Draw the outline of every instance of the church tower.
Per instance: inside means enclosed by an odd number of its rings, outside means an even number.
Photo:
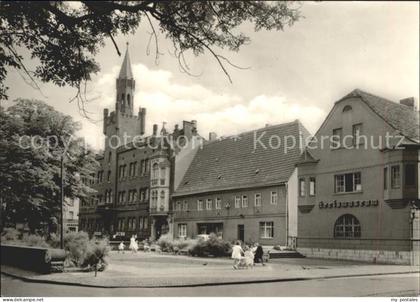
[[[116,110],[129,115],[133,115],[133,103],[135,87],[135,80],[134,80],[131,68],[131,64],[129,56],[128,47],[127,48],[123,62],[122,64],[118,78],[116,80]]]
[[[109,113],[108,109],[104,109],[104,121],[103,132],[106,136],[105,143],[105,149],[109,148],[109,142],[116,139],[112,137],[119,137],[121,143],[126,143],[132,140],[135,136],[144,135],[145,131],[145,127],[146,109],[139,106],[138,115],[135,115],[134,108],[135,81],[132,71],[128,48],[128,43],[127,48],[121,68],[117,79],[116,80],[116,96],[115,111]],[[128,141],[123,140],[124,136],[128,138]],[[114,147],[115,147],[115,143],[111,142]]]

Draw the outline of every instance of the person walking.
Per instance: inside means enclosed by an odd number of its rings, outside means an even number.
[[[257,243],[254,245],[256,246],[254,254],[254,263],[261,263],[263,267],[264,266],[265,266],[263,258],[264,252],[262,246]]]
[[[233,267],[234,269],[238,269],[238,266],[241,260],[242,256],[244,253],[244,252],[239,242],[240,241],[236,241],[234,246],[232,248],[232,253],[231,257],[234,261],[233,263]]]

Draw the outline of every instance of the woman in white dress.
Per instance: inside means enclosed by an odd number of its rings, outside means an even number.
[[[138,248],[138,243],[137,245],[136,241],[134,234],[130,239],[130,244],[129,248],[133,253],[136,252],[137,252]]]

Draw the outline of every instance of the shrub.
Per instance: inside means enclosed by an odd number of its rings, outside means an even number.
[[[212,233],[207,240],[199,239],[195,245],[191,248],[190,253],[195,256],[207,256],[211,255],[217,257],[221,257],[228,256],[231,252],[231,245],[229,242],[225,241],[221,238]]]
[[[65,234],[64,239],[64,249],[69,252],[68,258],[78,266],[82,266],[81,265],[86,257],[87,252],[89,244],[89,235],[85,232],[73,232]]]
[[[27,246],[41,247],[46,248],[51,248],[51,246],[46,242],[45,238],[38,235],[32,234],[30,235],[24,235],[22,239],[22,243]]]
[[[21,234],[19,231],[13,228],[4,228],[4,229],[1,236],[1,241],[3,242],[10,241],[14,241],[19,240],[19,238]]]
[[[82,268],[86,268],[92,270],[96,267],[98,271],[102,271],[106,268],[107,264],[105,258],[109,253],[111,249],[109,243],[107,239],[104,239],[97,241],[93,239],[88,242],[88,243],[85,255],[81,265]]]
[[[174,239],[172,239],[172,236],[168,234],[164,234],[166,235],[163,235],[158,239],[157,244],[163,252],[172,252],[174,247]]]

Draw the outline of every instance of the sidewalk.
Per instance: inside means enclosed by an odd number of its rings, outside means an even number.
[[[412,266],[388,265],[377,265],[344,261],[302,258],[298,259],[278,259],[272,260],[265,266],[258,265],[251,269],[234,270],[230,259],[199,258],[183,256],[178,256],[140,252],[136,254],[127,253],[119,254],[112,252],[109,259],[109,267],[103,272],[99,272],[96,278],[93,272],[71,272],[42,275],[30,273],[14,268],[2,266],[2,272],[31,282],[40,282],[62,284],[113,288],[118,287],[171,287],[196,286],[284,281],[290,281],[372,275],[418,273],[420,279],[420,268]]]

